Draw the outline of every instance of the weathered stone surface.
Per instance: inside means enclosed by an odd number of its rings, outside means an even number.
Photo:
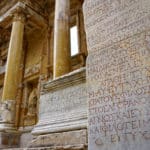
[[[25,132],[27,133],[22,133],[22,135],[20,137],[20,146],[18,147],[27,147],[31,141],[32,141],[33,137],[31,133],[32,132]]]
[[[69,75],[75,70],[85,66],[86,52],[85,36],[82,14],[82,0],[60,0],[61,4],[54,1],[32,0],[12,0],[11,2],[8,0],[4,0],[0,2],[0,63],[1,67],[0,80],[0,88],[3,89],[3,96],[2,100],[4,100],[2,113],[0,113],[0,131],[8,134],[12,132],[21,134],[20,139],[20,145],[17,147],[27,147],[28,143],[32,139],[31,131],[24,131],[27,126],[35,125],[38,119],[40,120],[32,133],[38,136],[41,134],[48,134],[52,132],[59,132],[79,130],[87,128],[87,110],[86,101],[85,68],[84,69],[84,73],[81,72],[74,75]],[[85,149],[86,142],[82,142],[83,135],[76,132],[62,134],[64,139],[60,136],[61,142],[68,145],[61,146],[49,147],[46,149],[64,149],[73,150]],[[69,44],[70,46],[69,28],[77,24],[78,33],[79,54],[71,58]],[[46,87],[46,93],[40,92],[42,86],[47,80],[52,81],[52,74],[56,69],[52,69],[56,62],[58,64],[57,68],[60,72],[61,78],[49,85],[49,81]],[[53,64],[53,47],[55,44],[58,49],[58,58]],[[38,87],[38,94],[32,95],[32,89]],[[14,140],[9,135],[8,142],[5,146],[5,148],[10,147],[9,141]],[[58,6],[55,10],[59,14],[54,16],[54,6],[58,4]],[[9,105],[9,100],[13,100],[13,107]],[[40,107],[40,116],[37,116],[38,106]],[[58,143],[57,138],[53,140],[50,138],[51,142]],[[57,24],[54,25],[54,17],[56,17]],[[57,35],[57,42],[54,42],[55,35]],[[38,103],[40,95],[44,95],[41,97],[40,104]],[[8,65],[4,69],[6,61]],[[8,49],[8,45],[11,50],[11,53]],[[12,33],[11,40],[10,39],[10,33]],[[20,131],[20,127],[22,127],[23,131]],[[83,140],[88,136],[86,134]],[[5,83],[4,81],[3,76],[5,76]],[[69,60],[66,63],[66,58]],[[37,149],[44,149],[42,148],[34,148]],[[66,8],[64,6],[66,1]],[[68,52],[66,54],[66,47]],[[25,25],[25,31],[23,29]],[[71,145],[73,143],[76,145]]]
[[[72,146],[79,145],[87,145],[87,131],[85,128],[84,130],[80,130],[65,132],[55,133],[43,135],[38,136],[37,138],[30,143],[29,147],[34,147],[51,146],[51,147],[58,146],[63,146],[67,147],[68,145],[68,147],[72,145]]]
[[[0,117],[0,121],[7,122],[11,123],[14,122],[15,107],[15,101],[13,100],[6,100],[8,101],[1,102],[0,105],[0,113],[1,111]]]
[[[90,138],[89,140],[90,148],[102,147],[103,149],[107,149],[108,145],[113,145],[117,147],[117,149],[126,149],[126,145],[130,149],[136,148],[148,150],[149,145],[150,129],[150,120],[149,116],[150,110],[150,97],[149,92],[150,88],[149,63],[149,53],[145,44],[146,40],[146,33],[128,39],[114,45],[100,52],[95,53],[89,57],[89,60],[92,65],[91,69],[90,66],[88,71],[90,88],[88,96],[89,100],[89,130]],[[96,56],[96,58],[93,62],[93,56]],[[97,81],[100,84],[96,85]],[[96,66],[98,62],[99,66]]]
[[[88,86],[89,126],[89,150],[106,150],[110,149],[115,150],[149,150],[150,144],[150,90],[150,43],[150,22],[149,18],[150,14],[150,0],[111,0],[113,1],[105,0],[86,0],[84,6],[85,20],[89,54],[87,62],[87,82]]]
[[[33,131],[33,134],[36,134],[48,132],[55,132],[72,129],[79,128],[86,128],[87,120],[87,107],[86,92],[86,88],[85,84],[79,84],[81,85],[76,85],[65,89],[56,91],[57,92],[48,93],[44,95],[42,95],[40,101],[39,120],[38,124],[36,126]]]
[[[48,91],[40,97],[39,118],[39,120],[37,124],[33,130],[32,133],[37,135],[40,134],[53,132],[64,131],[79,129],[83,128],[87,128],[87,93],[85,81],[83,78],[85,78],[85,75],[84,70],[81,69],[80,71],[74,72],[73,73],[60,78],[61,79],[54,80],[49,83],[46,83],[44,87],[44,91]],[[60,86],[60,89],[57,87]],[[61,85],[65,85],[64,87]],[[55,88],[57,89],[55,92]],[[49,87],[51,91],[50,92]]]
[[[84,7],[85,26],[87,33],[87,38],[88,50],[90,51],[94,51],[112,44],[113,43],[129,37],[135,34],[142,32],[143,30],[147,30],[149,28],[150,20],[149,14],[150,10],[150,1],[148,0],[110,0],[85,0]]]
[[[1,131],[0,136],[0,149],[7,148],[11,148],[9,147],[14,148],[19,146],[20,136],[19,134],[15,133],[3,133],[5,132],[2,133]]]
[[[62,0],[57,0],[55,3],[55,22],[54,39],[54,58],[53,69],[54,79],[60,76],[70,72],[71,68],[70,47],[69,30],[70,27],[69,26],[70,6],[70,2],[69,0],[65,0],[61,1]]]

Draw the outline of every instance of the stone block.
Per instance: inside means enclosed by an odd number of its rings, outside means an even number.
[[[87,145],[87,130],[85,129],[81,130],[71,131],[66,132],[56,133],[54,133],[43,135],[38,136],[37,138],[32,141],[29,147],[44,147],[53,146],[51,147],[56,146],[66,146],[83,145]]]
[[[89,138],[89,150],[109,150],[107,149],[116,150],[150,150],[150,81],[150,16],[150,0],[99,0],[85,0],[84,5],[85,28],[87,36],[87,42],[89,54],[87,60],[87,76],[88,98],[88,112],[89,124],[88,128]]]
[[[79,70],[59,78],[50,82],[47,82],[44,86],[44,91],[43,95],[40,96],[39,115],[39,120],[37,124],[32,131],[33,136],[34,135],[45,134],[55,132],[61,132],[73,130],[82,129],[87,127],[87,93],[85,81],[85,69],[80,69],[82,70]]]
[[[20,137],[20,147],[27,147],[32,140],[33,138],[32,134],[29,132],[25,133],[22,133]]]
[[[1,132],[0,135],[0,148],[15,148],[19,147],[20,139],[20,134],[14,133],[7,133]]]

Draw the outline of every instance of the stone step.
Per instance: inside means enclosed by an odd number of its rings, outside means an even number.
[[[58,146],[44,147],[29,148],[12,148],[2,149],[5,150],[87,150],[87,145],[80,144],[82,145],[72,145],[62,146]]]

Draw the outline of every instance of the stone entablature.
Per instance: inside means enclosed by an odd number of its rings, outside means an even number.
[[[8,2],[8,0],[4,0],[0,2],[0,16],[6,13],[12,6],[16,4],[18,0],[12,0]]]
[[[21,2],[16,2],[18,3],[14,3],[16,4],[8,10],[6,11],[8,12],[6,12],[0,16],[0,27],[4,28],[5,26],[5,28],[9,26],[10,26],[12,18],[12,16],[18,9],[22,9],[23,12],[24,10],[25,15],[26,13],[27,18],[31,18],[29,19],[28,20],[28,25],[31,21],[32,26],[33,24],[36,29],[37,27],[40,28],[44,27],[46,24],[46,20],[44,18],[44,16],[40,15],[42,14],[39,14],[35,11],[29,7],[25,3]]]

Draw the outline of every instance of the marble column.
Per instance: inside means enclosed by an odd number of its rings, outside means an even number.
[[[14,18],[13,19],[11,35],[10,40],[9,47],[8,51],[7,64],[4,82],[4,86],[2,98],[3,106],[4,104],[3,109],[2,119],[4,122],[13,123],[14,123],[15,113],[15,105],[16,101],[17,91],[19,87],[19,81],[20,75],[19,71],[20,71],[23,48],[23,43],[24,25],[25,18],[24,14],[19,11],[19,14],[18,12],[14,14]]]
[[[54,66],[53,70],[54,74],[54,79],[69,72],[71,67],[71,63],[70,46],[70,40],[69,23],[69,18],[70,4],[70,0],[56,0],[55,13],[55,21],[54,26],[55,24],[54,37]]]

